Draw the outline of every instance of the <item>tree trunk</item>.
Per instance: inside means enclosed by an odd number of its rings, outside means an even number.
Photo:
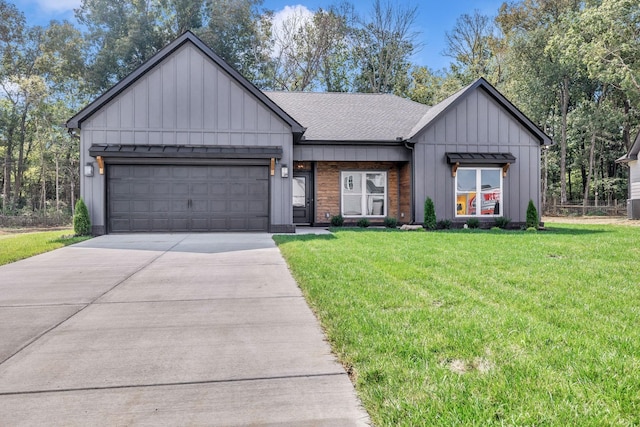
[[[57,155],[55,158],[55,184],[56,204],[56,211],[58,214],[59,210],[59,160]]]
[[[589,157],[588,170],[585,181],[583,201],[583,215],[585,215],[587,210],[588,204],[588,200],[590,183],[593,172],[593,168],[596,140],[596,131],[594,128],[592,131],[590,148],[589,149]]]
[[[560,181],[561,187],[560,191],[561,201],[561,205],[567,202],[566,184],[566,166],[567,144],[567,121],[569,101],[569,78],[565,76],[562,83],[561,96],[561,116],[562,120],[561,131],[560,154]]]

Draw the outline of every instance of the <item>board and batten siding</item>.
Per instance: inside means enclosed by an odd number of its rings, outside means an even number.
[[[437,219],[455,220],[455,179],[452,175],[451,168],[446,159],[446,152],[479,153],[487,152],[512,153],[516,158],[503,181],[503,206],[502,215],[516,222],[526,222],[526,208],[530,198],[539,206],[540,182],[540,143],[524,126],[482,89],[479,88],[471,92],[417,135],[417,142],[414,147],[415,220],[421,223],[424,219],[424,202],[427,197],[431,197],[436,208]]]
[[[308,145],[298,144],[294,146],[293,155],[294,161],[383,161],[406,162],[411,161],[411,152],[403,146],[366,145],[362,143],[361,144],[343,145]]]
[[[291,127],[191,43],[186,43],[150,70],[81,124],[81,165],[93,163],[96,172],[93,177],[81,177],[82,196],[88,205],[93,226],[105,226],[105,175],[99,175],[95,159],[89,156],[88,150],[93,144],[136,145],[182,145],[205,146],[227,145],[238,146],[280,146],[284,149],[281,164],[291,164],[293,139]],[[277,172],[270,180],[270,215],[272,224],[292,224],[291,193],[291,180],[281,178]]]

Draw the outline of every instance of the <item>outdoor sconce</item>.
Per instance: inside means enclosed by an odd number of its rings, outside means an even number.
[[[283,164],[281,167],[281,177],[284,178],[288,178],[289,175],[289,171],[288,166]]]
[[[89,163],[84,166],[84,176],[87,177],[93,177],[94,175],[94,169],[92,164],[90,163]]]

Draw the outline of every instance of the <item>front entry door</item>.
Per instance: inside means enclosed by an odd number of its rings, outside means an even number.
[[[293,223],[310,224],[313,222],[313,176],[311,171],[295,171],[293,178]]]

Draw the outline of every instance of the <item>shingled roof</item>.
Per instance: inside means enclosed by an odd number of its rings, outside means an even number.
[[[298,92],[264,92],[267,96],[306,129],[304,135],[305,141],[338,141],[369,142],[412,141],[412,138],[460,102],[470,92],[477,89],[482,89],[497,102],[503,106],[509,113],[539,139],[541,145],[552,145],[552,140],[533,123],[518,109],[483,78],[479,79],[432,107],[390,94],[336,93]]]
[[[426,113],[430,107],[410,100],[387,94],[295,92],[264,92],[267,96],[307,129],[304,134],[305,140],[326,141],[395,141],[409,138],[413,127]]]

